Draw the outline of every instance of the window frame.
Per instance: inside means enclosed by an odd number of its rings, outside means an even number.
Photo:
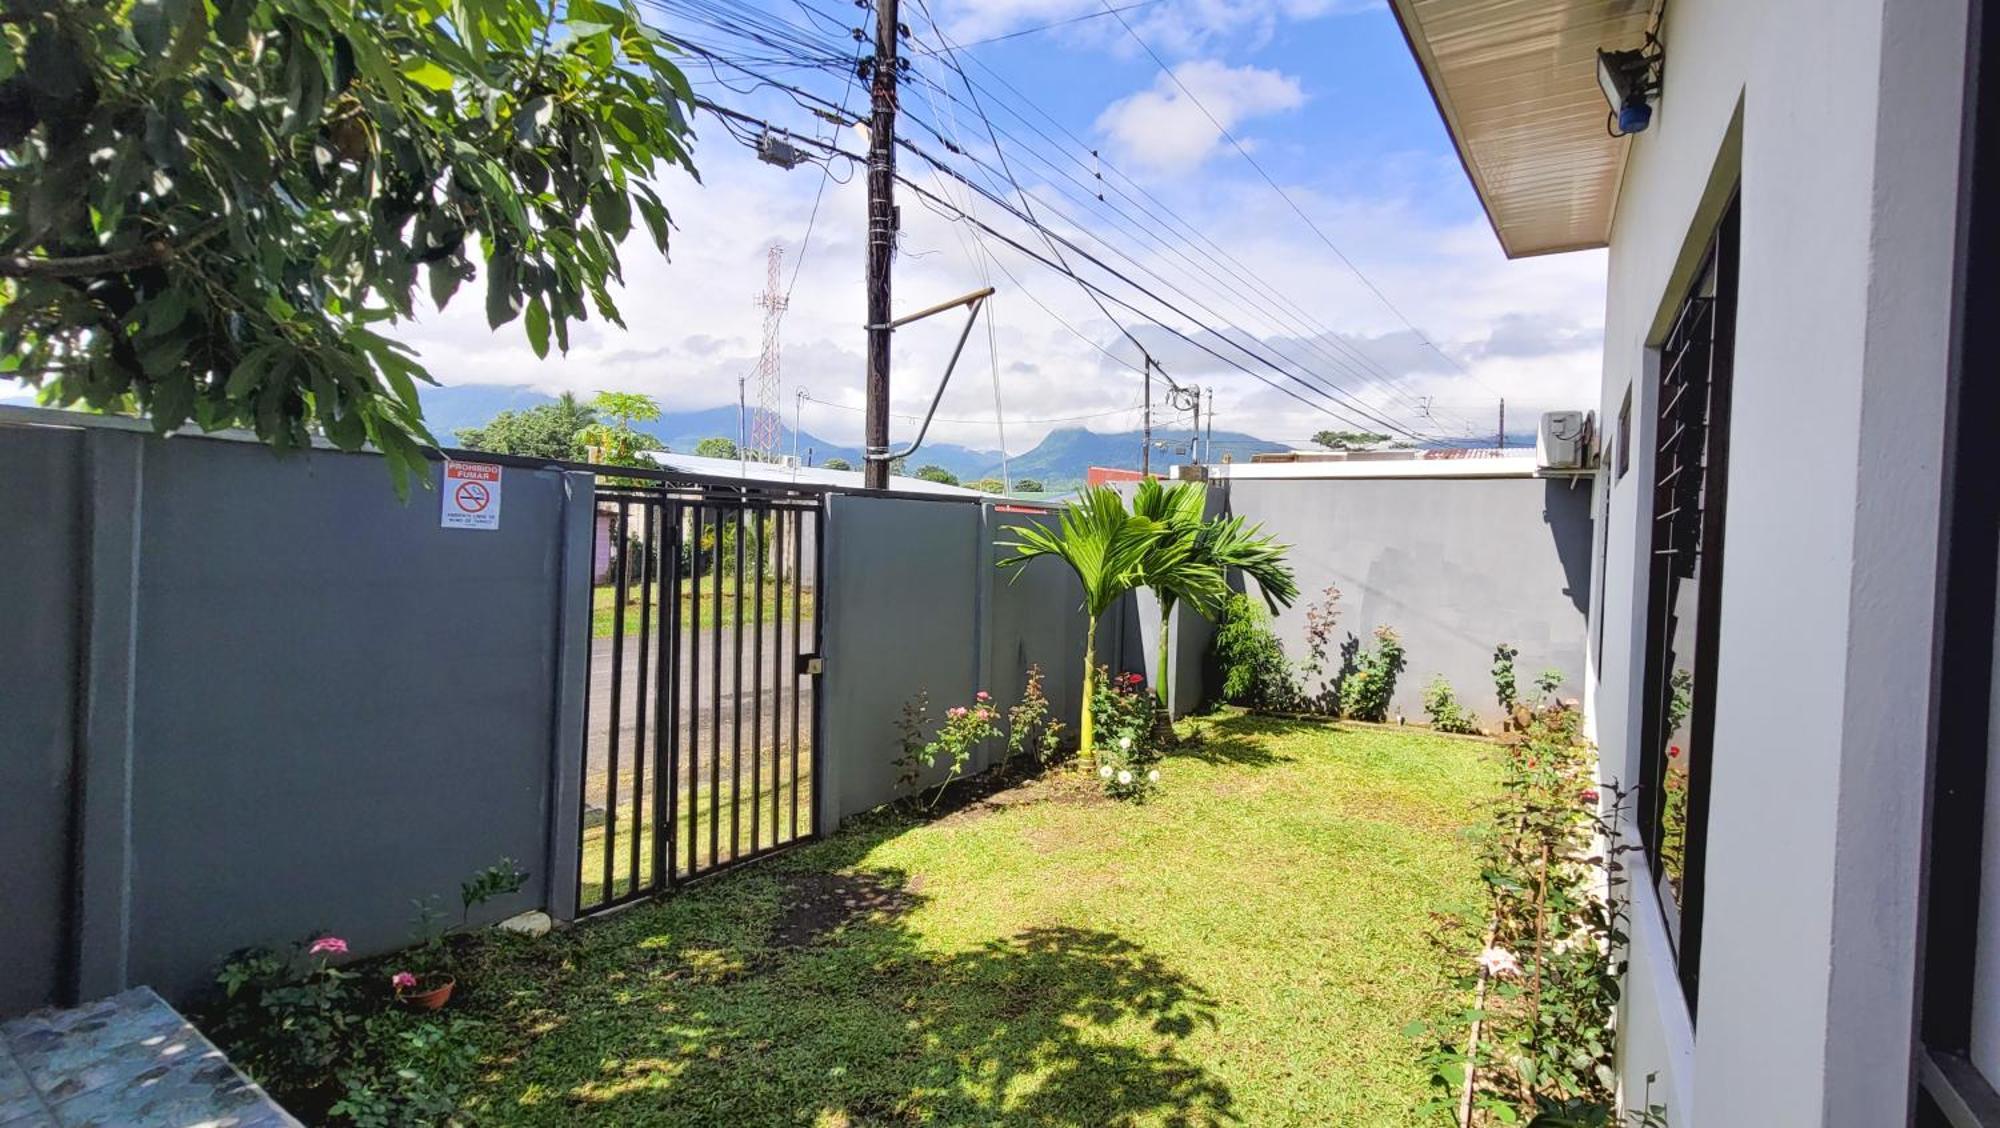
[[[1638,828],[1690,1016],[1697,1015],[1706,838],[1714,728],[1714,704],[1724,571],[1730,424],[1738,291],[1740,199],[1733,191],[1673,321],[1666,346],[1671,346],[1690,318],[1699,318],[1699,302],[1711,302],[1706,342],[1706,412],[1703,423],[1699,520],[1693,542],[1699,559],[1691,672],[1693,680],[1687,756],[1688,791],[1679,898],[1668,889],[1662,854],[1668,756],[1672,733],[1666,730],[1671,684],[1669,601],[1677,583],[1672,575],[1674,509],[1661,510],[1666,480],[1661,467],[1680,421],[1669,416],[1681,406],[1664,393],[1674,360],[1663,346],[1655,374],[1654,469],[1646,542],[1649,552],[1641,724]]]
[[[1954,288],[1943,449],[1938,569],[1926,751],[1929,785],[1920,920],[1915,1121],[1919,1126],[2000,1127],[2000,1093],[1971,1060],[1986,814],[1985,801],[1990,755],[1995,620],[2000,591],[2000,494],[1990,487],[1996,467],[1988,432],[2000,413],[2000,336],[1984,331],[1984,313],[2000,305],[2000,21],[1978,0],[1970,4]]]

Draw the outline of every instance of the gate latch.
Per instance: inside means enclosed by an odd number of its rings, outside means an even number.
[[[815,654],[798,655],[798,674],[816,676],[822,674],[824,669],[824,660],[822,656]]]

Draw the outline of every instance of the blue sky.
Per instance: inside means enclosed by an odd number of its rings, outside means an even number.
[[[1600,356],[1603,260],[1600,252],[1508,263],[1501,255],[1391,13],[1368,0],[1156,0],[1122,14],[1180,80],[1170,79],[1097,0],[928,0],[943,33],[961,43],[1100,12],[1060,28],[963,49],[984,110],[1009,133],[994,154],[959,80],[936,54],[917,54],[918,70],[962,104],[917,81],[905,85],[904,107],[966,150],[953,158],[914,120],[902,132],[1015,204],[997,170],[1002,154],[1045,224],[1175,303],[1167,310],[1077,259],[1071,269],[1140,307],[1100,309],[1074,281],[905,192],[895,304],[905,310],[992,283],[998,292],[946,395],[940,436],[974,446],[1026,449],[1056,425],[1123,431],[1137,425],[1139,341],[1180,381],[1214,387],[1221,425],[1286,440],[1383,419],[1399,430],[1452,439],[1489,434],[1502,395],[1521,424],[1543,409],[1588,405]],[[785,171],[761,163],[712,116],[697,116],[699,184],[675,174],[662,185],[680,229],[670,262],[630,245],[624,302],[630,331],[589,327],[566,356],[537,362],[515,330],[487,331],[475,293],[407,330],[443,382],[645,391],[675,410],[730,404],[760,356],[766,251],[778,245],[792,288],[775,401],[817,433],[849,441],[860,433],[864,176],[841,158]],[[751,74],[690,64],[689,75],[706,98],[855,152],[866,146],[853,128],[833,128]],[[927,402],[955,331],[936,321],[897,334],[894,410],[911,417]],[[705,0],[698,8],[756,8],[843,52],[857,49],[843,30],[871,17],[845,0]],[[1046,255],[1046,245],[1031,227],[904,154],[902,170],[988,227]],[[704,22],[691,0],[659,0],[661,28],[743,60],[770,54]],[[866,95],[833,67],[775,67],[761,61],[752,69],[858,110]],[[1088,147],[1099,148],[1113,189],[1099,206],[1069,177],[1090,181]],[[1219,117],[1285,191],[1282,196],[1214,130]],[[903,7],[921,49],[943,46],[919,6]],[[1117,187],[1170,213],[1171,224],[1120,202]],[[1053,141],[1024,129],[1012,110],[1034,119]]]

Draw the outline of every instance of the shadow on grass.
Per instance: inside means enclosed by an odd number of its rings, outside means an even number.
[[[475,1010],[508,1045],[493,1045],[497,1063],[480,1087],[479,1121],[492,1123],[843,1124],[894,1122],[1013,1125],[1236,1122],[1230,1088],[1178,1053],[1181,1041],[1216,1024],[1217,1003],[1204,990],[1135,943],[1108,931],[1068,927],[1034,928],[966,948],[938,950],[910,926],[909,915],[925,898],[896,870],[835,874],[836,867],[902,827],[887,821],[805,852],[800,864],[732,875],[537,946],[508,944],[478,974],[498,986]]]
[[[1287,717],[1246,712],[1222,714],[1202,719],[1195,738],[1183,742],[1180,753],[1214,764],[1223,764],[1254,768],[1265,768],[1295,762],[1298,757],[1276,751],[1268,738],[1306,732],[1330,733],[1340,731],[1337,723],[1331,718]]]

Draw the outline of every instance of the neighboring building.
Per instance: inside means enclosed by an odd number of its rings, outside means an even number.
[[[1120,482],[1135,482],[1143,480],[1147,476],[1138,470],[1092,466],[1087,468],[1086,481],[1087,487],[1092,488]]]
[[[802,486],[814,489],[833,488],[851,492],[862,489],[862,472],[798,466],[791,463],[712,458],[661,451],[648,451],[643,455],[663,468],[723,483],[746,482],[752,485]],[[616,506],[600,502],[596,516],[593,552],[594,583],[603,584],[614,582]],[[892,474],[889,488],[891,492],[959,497],[969,500],[992,498],[981,491]],[[772,561],[773,570],[786,567],[785,561]],[[816,547],[809,541],[804,550],[811,552]]]
[[[863,472],[797,465],[789,461],[774,462],[710,458],[665,451],[650,451],[643,454],[664,469],[715,479],[746,480],[754,484],[795,485],[810,487],[831,487],[852,492],[863,488]],[[993,496],[970,488],[948,485],[910,476],[891,475],[888,488],[891,492],[931,494],[963,497],[969,499],[989,498]]]
[[[1977,459],[1999,417],[1990,318],[2000,281],[1993,231],[2000,222],[2000,5],[1977,0],[1670,0],[1509,0],[1391,0],[1502,244],[1513,257],[1609,246],[1590,713],[1606,777],[1640,790],[1629,864],[1631,946],[1618,1043],[1625,1105],[1663,1104],[1673,1126],[2000,1124],[2000,819],[1986,820],[1992,734],[1996,489]],[[1594,74],[1597,49],[1640,49],[1659,19],[1664,78],[1647,131],[1617,140]]]

